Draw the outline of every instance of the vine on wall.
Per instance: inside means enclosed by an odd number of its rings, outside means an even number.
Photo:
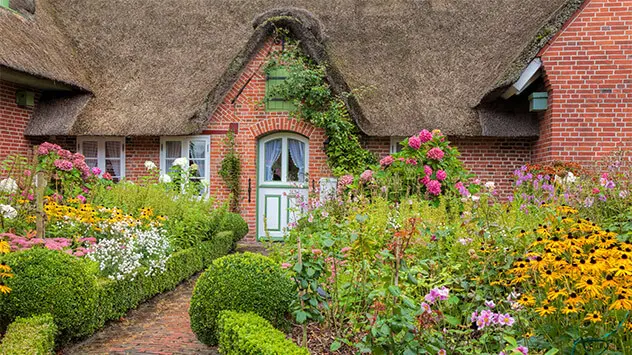
[[[225,141],[227,152],[223,159],[219,170],[219,174],[230,190],[230,210],[234,212],[239,212],[239,200],[241,191],[240,187],[241,161],[239,155],[235,148],[235,138],[233,132],[228,132],[226,136]]]
[[[326,65],[319,65],[303,54],[297,41],[285,38],[284,50],[271,52],[264,70],[268,73],[273,70],[282,67],[287,71],[286,79],[267,93],[266,99],[273,97],[283,99],[292,103],[295,108],[289,113],[295,118],[304,120],[316,126],[325,130],[329,140],[326,150],[329,165],[334,175],[339,176],[350,173],[359,173],[376,161],[375,156],[361,146],[357,127],[350,117],[347,107],[343,99],[349,97],[352,93],[334,94],[326,79]]]

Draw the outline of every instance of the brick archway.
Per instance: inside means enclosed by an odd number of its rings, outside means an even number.
[[[249,127],[249,130],[252,138],[257,139],[272,132],[293,132],[310,138],[317,128],[309,123],[292,118],[280,117],[272,117],[263,120]]]

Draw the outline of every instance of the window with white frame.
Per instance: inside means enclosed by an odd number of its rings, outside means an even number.
[[[103,173],[107,173],[112,176],[113,181],[120,181],[125,175],[125,139],[122,137],[79,137],[77,141],[77,150],[84,155],[86,164],[92,168],[97,166]]]
[[[393,154],[401,151],[403,147],[401,147],[403,146],[399,143],[405,139],[405,137],[402,137],[392,136],[390,140],[390,154]]]
[[[194,182],[205,183],[206,185],[209,181],[210,171],[210,136],[188,136],[184,137],[161,137],[160,167],[162,175],[170,172],[175,161],[179,158],[187,158],[189,166],[196,165],[198,168],[191,172],[189,179]]]

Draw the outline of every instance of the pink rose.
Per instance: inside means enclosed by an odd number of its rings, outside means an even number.
[[[422,141],[421,140],[418,136],[413,136],[409,138],[408,143],[409,147],[414,148],[412,149],[418,150],[421,146]]]

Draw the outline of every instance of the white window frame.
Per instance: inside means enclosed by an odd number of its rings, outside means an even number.
[[[280,185],[301,188],[307,187],[309,182],[309,140],[301,135],[285,132],[272,134],[261,139],[259,143],[259,154],[258,158],[259,172],[259,185],[263,187],[270,186],[276,186]],[[293,139],[305,143],[305,166],[304,170],[305,181],[301,183],[299,182],[287,181],[289,160],[290,158],[288,152],[288,139]],[[265,181],[265,167],[262,161],[265,153],[265,143],[277,139],[282,139],[281,168],[281,181]]]
[[[78,136],[77,139],[77,152],[83,153],[83,149],[82,144],[87,141],[96,141],[98,146],[97,153],[97,166],[104,174],[106,171],[106,159],[105,148],[106,142],[110,142],[112,141],[121,143],[121,155],[120,157],[121,167],[119,180],[123,180],[126,177],[125,162],[126,151],[125,146],[125,137],[94,136]]]
[[[189,145],[189,141],[194,140],[201,140],[205,141],[206,145],[206,149],[205,164],[204,179],[201,180],[205,181],[208,185],[210,182],[210,135],[198,135],[196,136],[165,136],[161,137],[160,142],[160,166],[161,174],[167,174],[168,172],[166,168],[166,148],[165,146],[167,141],[181,141],[181,157],[185,157],[189,159],[188,149]]]
[[[398,153],[397,152],[399,151],[397,149],[399,148],[401,152],[401,148],[403,148],[398,144],[402,141],[407,137],[391,136],[390,139],[390,150],[389,148],[390,154]]]

